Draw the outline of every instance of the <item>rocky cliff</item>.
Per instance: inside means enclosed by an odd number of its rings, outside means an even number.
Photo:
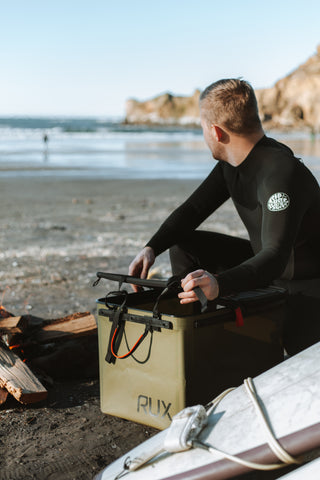
[[[320,44],[315,54],[291,73],[276,83],[273,87],[256,91],[261,118],[266,128],[286,128],[303,129],[307,128],[314,132],[320,132]],[[199,101],[200,91],[196,90],[191,97],[176,96],[166,93],[143,102],[133,99],[128,100],[126,104],[126,123],[143,124],[157,124],[170,125],[174,124],[191,125],[200,125],[199,116]]]
[[[199,101],[200,91],[196,90],[193,95],[189,97],[179,96],[175,96],[170,93],[166,93],[149,100],[143,102],[133,99],[129,99],[126,103],[126,123],[143,124],[154,124],[175,125],[179,124],[186,125],[200,125],[199,114]]]
[[[309,128],[312,132],[320,131],[320,44],[315,54],[291,73],[276,83],[273,87],[256,91],[259,107],[261,117],[266,126],[277,128],[285,127],[296,128]]]

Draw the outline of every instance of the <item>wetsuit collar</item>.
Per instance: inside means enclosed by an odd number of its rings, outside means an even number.
[[[252,149],[244,160],[239,166],[235,167],[238,171],[238,172],[242,174],[249,175],[252,173],[254,175],[256,170],[257,164],[256,166],[255,158],[257,150],[266,143],[267,139],[266,135],[263,135],[260,140],[256,143]]]

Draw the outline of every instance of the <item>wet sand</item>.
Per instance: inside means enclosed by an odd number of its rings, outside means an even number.
[[[91,287],[97,271],[106,271],[126,273],[130,262],[168,214],[185,199],[200,181],[90,180],[51,177],[51,178],[18,178],[0,179],[1,202],[0,219],[0,290],[5,308],[16,315],[28,312],[46,318],[54,318],[75,312],[89,310],[95,314],[95,300],[116,286],[103,281],[95,288]],[[43,479],[88,480],[104,467],[155,432],[151,428],[102,414],[99,405],[99,380],[95,377],[76,380],[55,381],[48,388],[48,399],[38,405],[22,406],[11,397],[0,409],[0,452],[1,464],[0,479]],[[203,227],[246,237],[245,229],[228,201]],[[157,260],[156,265],[163,276],[170,276],[169,256],[164,252]]]

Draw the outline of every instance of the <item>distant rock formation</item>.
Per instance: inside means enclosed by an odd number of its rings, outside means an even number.
[[[313,132],[320,132],[320,44],[317,48],[317,53],[312,56],[303,64],[270,88],[256,90],[261,118],[266,128],[292,129],[309,129]],[[140,102],[134,99],[128,100],[126,104],[126,116],[125,123],[136,124],[187,125],[200,125],[199,114],[199,101],[200,91],[196,90],[191,97],[176,96],[166,93],[149,100]]]
[[[320,44],[317,48],[317,53],[310,57],[305,63],[301,65],[291,73],[276,83],[273,87],[256,91],[261,118],[266,127],[273,128],[295,128],[293,129],[307,128],[314,132],[320,132]]]
[[[166,93],[149,100],[143,102],[133,99],[129,99],[126,103],[126,116],[125,123],[138,124],[151,124],[174,125],[200,125],[199,114],[199,101],[200,91],[196,89],[192,96],[175,96],[170,93]]]

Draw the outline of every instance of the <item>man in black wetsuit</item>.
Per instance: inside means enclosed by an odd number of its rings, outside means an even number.
[[[193,289],[198,285],[210,301],[219,296],[256,288],[273,283],[284,286],[293,294],[316,298],[320,295],[314,292],[320,287],[315,279],[320,279],[320,191],[319,184],[312,174],[287,146],[265,136],[259,117],[256,98],[253,89],[247,82],[236,78],[217,81],[205,89],[200,98],[200,115],[204,138],[214,158],[219,161],[210,174],[192,195],[172,213],[130,265],[129,274],[145,278],[157,255],[169,248],[173,274],[181,276],[183,290],[179,295],[182,304],[198,301]],[[247,229],[250,241],[221,234],[196,230],[200,224],[230,197]],[[304,311],[305,297],[302,302],[295,304],[294,309]],[[320,301],[316,301],[312,314],[320,308]],[[303,346],[311,344],[308,339]],[[300,334],[296,329],[295,336]]]

